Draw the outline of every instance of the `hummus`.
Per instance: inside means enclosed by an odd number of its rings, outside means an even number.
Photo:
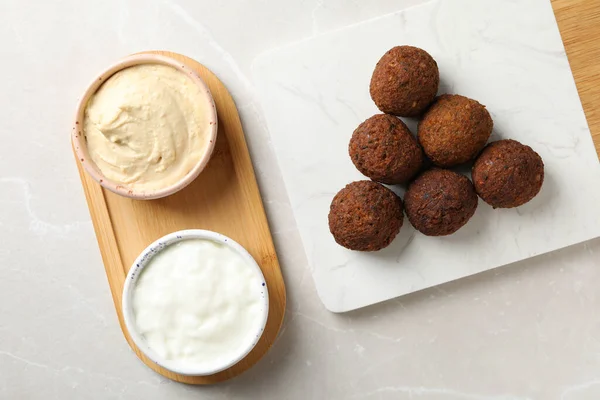
[[[149,191],[166,188],[178,182],[196,165],[206,150],[211,129],[207,107],[212,107],[202,89],[184,73],[172,67],[156,64],[145,64],[127,68],[118,72],[109,78],[89,100],[85,110],[83,125],[90,157],[107,179],[137,190]]]

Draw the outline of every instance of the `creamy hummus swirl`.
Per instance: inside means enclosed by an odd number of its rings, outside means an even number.
[[[144,64],[124,69],[111,76],[89,100],[86,107],[83,125],[90,157],[107,179],[135,189],[147,191],[161,189],[175,184],[195,166],[206,150],[211,126],[206,108],[212,106],[199,86],[183,73],[173,67],[156,64]]]

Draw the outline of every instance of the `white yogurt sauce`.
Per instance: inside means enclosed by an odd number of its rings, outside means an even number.
[[[239,254],[229,247],[209,240],[189,239],[167,246],[152,258],[141,273],[133,289],[132,298],[135,325],[151,349],[169,363],[166,367],[214,368],[228,363],[237,358],[256,341],[264,323],[264,282],[254,266],[250,264]]]

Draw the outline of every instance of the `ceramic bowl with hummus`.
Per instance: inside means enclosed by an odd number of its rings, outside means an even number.
[[[76,118],[72,134],[72,143],[77,156],[88,174],[105,188],[120,195],[137,199],[154,199],[164,197],[179,191],[193,181],[205,167],[211,156],[217,137],[217,117],[213,98],[207,86],[193,70],[180,61],[160,55],[142,54],[128,57],[109,68],[94,80],[82,97],[77,109]]]

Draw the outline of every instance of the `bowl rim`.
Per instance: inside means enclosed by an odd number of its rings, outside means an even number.
[[[261,269],[257,262],[244,247],[227,236],[213,231],[198,229],[189,229],[174,232],[164,236],[155,241],[143,250],[133,263],[125,279],[122,296],[122,312],[125,326],[131,338],[140,351],[158,366],[177,374],[189,376],[208,376],[225,370],[236,364],[249,354],[256,345],[262,336],[268,319],[269,309],[269,301],[268,286]],[[139,277],[152,258],[166,247],[179,242],[191,239],[208,240],[225,245],[232,249],[253,267],[262,279],[262,293],[263,304],[260,328],[251,344],[232,359],[225,363],[211,368],[177,367],[169,366],[169,362],[154,352],[136,328],[131,301],[132,292]]]
[[[134,199],[147,200],[165,197],[179,191],[191,183],[202,171],[206,166],[213,152],[216,142],[218,127],[218,121],[215,103],[209,88],[199,75],[185,62],[164,55],[156,54],[141,53],[128,56],[110,66],[93,79],[78,102],[71,134],[71,142],[77,157],[77,161],[81,163],[87,173],[103,187],[119,195]],[[83,130],[84,113],[89,100],[97,91],[111,76],[120,71],[130,67],[144,64],[158,64],[172,67],[188,76],[194,83],[200,87],[205,96],[206,102],[209,106],[206,111],[209,122],[209,131],[208,143],[204,152],[198,161],[190,171],[177,182],[169,186],[154,190],[137,190],[125,184],[113,181],[107,178],[90,158]]]

